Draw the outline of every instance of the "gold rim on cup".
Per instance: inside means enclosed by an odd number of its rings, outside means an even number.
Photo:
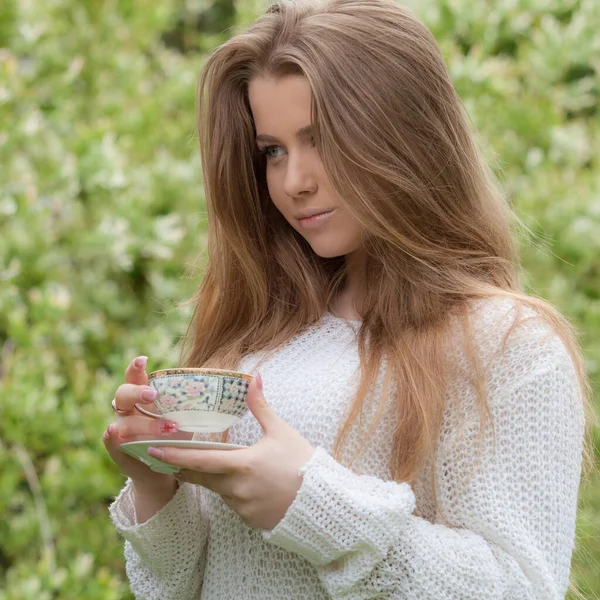
[[[169,375],[175,375],[192,374],[196,373],[200,375],[211,375],[228,376],[233,377],[247,381],[252,381],[254,376],[244,373],[231,370],[227,370],[215,368],[188,368],[183,367],[179,368],[168,368],[151,372],[148,376],[149,381],[160,376]],[[163,419],[162,415],[150,412],[136,404],[135,407],[138,411],[154,419]]]
[[[211,374],[223,376],[229,376],[234,377],[248,381],[252,381],[254,376],[244,373],[236,371],[214,368],[168,368],[151,372],[148,376],[149,380],[164,375],[191,374],[196,373],[209,375]]]

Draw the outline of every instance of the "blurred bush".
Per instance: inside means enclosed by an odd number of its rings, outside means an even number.
[[[191,314],[189,307],[179,305],[198,287],[204,262],[206,222],[194,120],[195,83],[207,52],[254,17],[265,4],[256,0],[221,1],[197,0],[2,0],[0,11],[0,464],[0,600],[103,600],[131,598],[124,572],[122,544],[110,525],[106,508],[124,481],[104,451],[100,436],[111,418],[109,402],[128,362],[138,354],[149,354],[151,370],[177,361],[177,343]],[[600,371],[600,35],[600,3],[593,0],[414,0],[408,3],[435,33],[464,104],[514,207],[534,236],[521,235],[528,288],[559,306],[580,329],[592,378]],[[599,563],[600,483],[595,480],[583,487],[572,578],[584,598],[600,597]]]

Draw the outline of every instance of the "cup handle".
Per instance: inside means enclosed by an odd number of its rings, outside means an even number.
[[[135,404],[135,408],[140,412],[150,417],[157,419],[162,419],[163,417],[164,416],[158,414],[152,413],[143,408],[138,405],[140,404]]]

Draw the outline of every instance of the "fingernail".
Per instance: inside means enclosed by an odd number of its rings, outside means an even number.
[[[256,378],[259,390],[261,390],[263,389],[263,385],[262,378],[260,372],[257,371],[256,376]]]
[[[113,425],[112,423],[108,425],[107,432],[108,436],[111,436],[113,429]]]
[[[174,422],[165,422],[165,423],[161,425],[161,432],[166,434],[171,433],[173,433],[179,430],[179,424]]]
[[[139,369],[143,369],[145,368],[147,364],[148,358],[147,356],[141,356],[136,358],[134,362],[135,366]]]
[[[162,459],[164,454],[163,451],[158,448],[154,447],[149,447],[147,451],[147,453],[151,456],[155,458]]]
[[[144,401],[151,402],[155,400],[156,400],[158,393],[156,390],[152,390],[148,389],[142,392],[141,396]]]

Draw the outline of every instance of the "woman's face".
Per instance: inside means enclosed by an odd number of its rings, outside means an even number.
[[[253,78],[249,85],[249,98],[257,135],[256,142],[260,151],[266,154],[266,178],[270,196],[274,204],[291,226],[307,240],[316,254],[325,258],[345,256],[361,249],[361,225],[345,209],[343,200],[331,186],[310,133],[311,88],[304,76],[288,76],[278,79]]]

